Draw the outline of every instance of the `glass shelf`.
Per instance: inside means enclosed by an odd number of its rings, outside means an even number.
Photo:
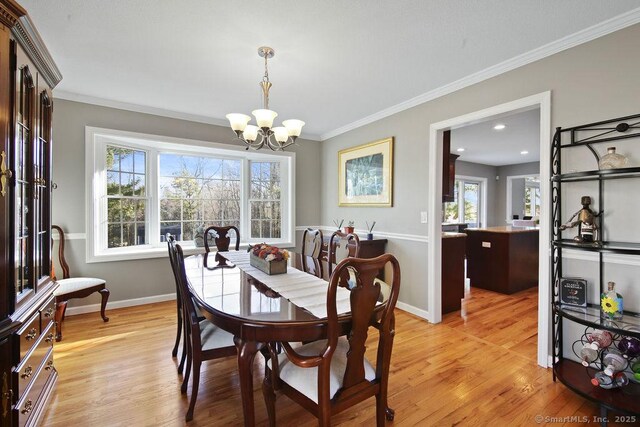
[[[623,168],[603,170],[599,170],[576,172],[557,175],[552,176],[551,181],[556,182],[571,182],[586,181],[606,179],[613,179],[636,178],[640,177],[640,167],[631,167],[627,168]]]
[[[619,242],[611,241],[603,242],[600,244],[592,244],[580,243],[570,239],[564,239],[552,242],[553,245],[558,247],[565,248],[596,252],[611,253],[634,255],[640,255],[640,243],[628,242]]]
[[[578,307],[554,303],[554,311],[563,317],[571,320],[586,326],[591,326],[595,328],[608,330],[617,334],[628,336],[632,336],[640,339],[640,314],[632,312],[625,311],[622,320],[611,320],[601,317],[600,307],[596,305],[590,304],[586,307]]]

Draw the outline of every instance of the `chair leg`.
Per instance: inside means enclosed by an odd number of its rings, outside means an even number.
[[[189,337],[185,333],[185,340],[187,341],[186,362],[186,367],[181,388],[181,392],[182,394],[186,393],[192,366],[193,352],[192,345]]]
[[[62,337],[62,322],[64,315],[65,310],[66,312],[67,300],[58,301],[56,298],[56,310],[55,314],[56,330],[56,340],[57,342],[61,341]]]
[[[174,346],[172,350],[172,357],[177,357],[177,353],[180,341],[182,329],[182,316],[180,308],[180,302],[178,302],[177,319],[177,327],[176,338]]]
[[[268,415],[269,423],[270,427],[276,427],[276,419],[275,406],[276,396],[272,385],[269,379],[271,373],[267,372],[262,386],[264,399]]]
[[[104,322],[108,322],[109,318],[105,316],[105,311],[110,292],[108,289],[104,288],[99,291],[101,295],[102,300],[101,301],[101,316]]]
[[[199,379],[200,375],[201,361],[199,358],[195,358],[193,362],[193,375],[190,405],[185,417],[186,421],[192,421],[193,417],[194,410],[199,388]]]

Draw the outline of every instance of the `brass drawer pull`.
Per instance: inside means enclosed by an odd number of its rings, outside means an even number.
[[[44,369],[48,371],[53,369],[53,362],[54,364],[53,360],[49,360],[47,363],[47,364]]]
[[[54,311],[53,308],[50,308],[43,312],[43,314],[45,318],[50,318],[52,315]]]
[[[22,414],[26,414],[30,413],[33,409],[33,403],[31,400],[27,400],[25,403],[24,407],[21,411]]]
[[[30,365],[26,367],[24,371],[20,376],[24,379],[30,378],[33,372],[33,369]]]
[[[30,341],[34,339],[37,335],[37,330],[34,328],[32,328],[25,337],[26,342],[27,341]]]
[[[46,336],[45,341],[45,342],[49,343],[53,341],[54,335],[53,333],[50,333]]]
[[[11,170],[7,168],[6,155],[5,151],[0,152],[0,196],[6,196],[7,184],[8,179],[12,178],[13,174]]]

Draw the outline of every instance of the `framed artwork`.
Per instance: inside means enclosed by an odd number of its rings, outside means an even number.
[[[392,207],[393,151],[393,137],[391,137],[355,147],[339,151],[338,155],[339,175],[339,185],[338,198],[339,206],[359,206]]]

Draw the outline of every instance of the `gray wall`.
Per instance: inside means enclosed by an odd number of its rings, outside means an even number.
[[[507,218],[506,209],[506,195],[507,179],[509,176],[530,175],[538,175],[540,172],[540,166],[539,162],[530,162],[521,164],[501,166],[497,168],[497,174],[500,178],[497,182],[496,215],[496,225],[506,225],[506,220],[511,218],[510,214]],[[524,181],[519,183],[513,180],[512,195],[512,202],[515,212],[521,212],[524,208]],[[521,220],[523,215],[520,213]]]
[[[636,50],[640,36],[640,24],[625,29],[522,67],[327,140],[322,143],[322,179],[323,185],[322,224],[330,224],[333,218],[348,218],[356,221],[356,225],[376,219],[378,231],[427,236],[427,224],[420,223],[420,211],[427,211],[428,189],[428,140],[430,124],[545,91],[552,90],[552,127],[574,125],[638,113],[640,93],[637,77],[640,66],[640,56],[628,54]],[[394,206],[390,208],[347,208],[337,206],[337,151],[389,136],[395,136],[394,169]],[[418,243],[395,237],[390,239],[389,250],[396,253],[403,269],[403,274],[400,301],[427,310],[426,280],[427,276],[427,243]],[[572,195],[566,199],[579,200],[580,190],[572,190]],[[395,248],[412,248],[395,252]]]
[[[85,126],[90,126],[182,138],[232,144],[239,144],[229,128],[92,105],[88,104],[56,99],[54,106],[53,133],[54,137],[53,156],[53,181],[59,185],[53,194],[52,219],[54,224],[60,225],[69,233],[86,233],[85,222]],[[172,282],[169,264],[165,258],[85,264],[85,239],[77,239],[68,241],[67,255],[72,275],[100,277],[106,280],[111,293],[110,302],[174,293],[176,287]],[[320,187],[318,181],[321,174],[320,143],[300,139],[298,147],[292,147],[291,151],[296,151],[296,224],[317,224],[320,219]],[[98,296],[71,302],[70,306],[98,303]]]

